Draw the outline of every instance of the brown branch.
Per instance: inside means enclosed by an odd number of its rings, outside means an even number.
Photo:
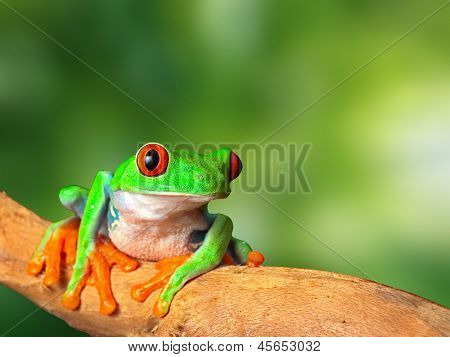
[[[154,272],[153,264],[144,262],[136,272],[123,273],[114,267],[112,272],[113,290],[119,305],[119,311],[112,316],[104,316],[98,313],[98,298],[93,287],[87,287],[83,293],[81,308],[75,312],[65,310],[60,303],[60,295],[64,288],[64,282],[51,290],[42,286],[41,279],[27,275],[25,271],[27,261],[40,240],[49,223],[9,198],[6,194],[0,192],[0,282],[19,292],[49,312],[59,317],[75,328],[93,335],[112,336],[446,336],[450,335],[450,310],[414,295],[369,281],[349,276],[319,271],[273,267],[250,268],[244,267],[222,267],[191,281],[176,296],[169,313],[164,319],[158,319],[152,315],[151,308],[157,293],[153,294],[144,304],[133,301],[129,294],[131,285],[147,280]],[[65,273],[65,283],[70,272]]]

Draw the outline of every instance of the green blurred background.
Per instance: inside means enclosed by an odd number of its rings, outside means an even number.
[[[23,15],[195,143],[257,143],[439,7],[444,1],[286,1],[248,0],[152,1],[28,1],[4,0]],[[450,8],[448,6],[269,140],[273,142],[313,145],[304,169],[312,188],[312,194],[282,192],[262,194],[375,280],[450,306],[450,68]],[[58,188],[71,183],[89,186],[97,169],[113,170],[122,160],[135,152],[137,143],[149,141],[176,143],[185,141],[26,22],[0,2],[0,189],[48,220],[57,220],[67,215],[57,199]],[[233,217],[236,234],[266,254],[267,264],[317,269],[362,276],[361,272],[318,242],[256,194],[245,192],[235,183],[235,192],[226,200],[214,202],[212,208]],[[7,333],[11,336],[71,336],[84,335],[41,310]],[[36,308],[33,304],[5,287],[0,287],[0,333],[4,333]],[[277,174],[277,164],[265,166],[263,172],[247,161],[241,179]]]

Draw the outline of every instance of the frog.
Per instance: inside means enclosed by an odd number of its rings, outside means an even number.
[[[154,291],[161,290],[153,306],[153,314],[160,319],[167,314],[175,296],[187,282],[224,264],[245,265],[249,267],[259,267],[264,261],[264,255],[252,249],[248,243],[233,236],[233,222],[229,216],[209,212],[208,205],[213,200],[227,198],[231,192],[231,182],[239,176],[242,170],[242,161],[236,153],[227,147],[204,154],[183,150],[172,150],[166,145],[150,142],[141,146],[136,153],[121,163],[114,172],[102,170],[97,172],[89,189],[74,185],[63,187],[59,192],[59,199],[62,205],[72,212],[72,216],[53,223],[48,228],[28,263],[27,272],[35,277],[43,272],[43,284],[49,288],[58,284],[62,278],[61,267],[65,264],[72,266],[72,273],[62,297],[62,305],[69,310],[79,309],[83,288],[88,285],[95,286],[99,296],[99,312],[105,315],[112,315],[118,309],[111,285],[111,269],[117,265],[123,272],[130,273],[139,268],[141,261],[153,261],[157,272],[147,281],[131,286],[130,295],[135,301],[144,302]]]

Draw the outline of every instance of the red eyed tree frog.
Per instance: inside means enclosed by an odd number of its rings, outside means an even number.
[[[110,270],[115,263],[125,272],[134,271],[140,263],[133,258],[158,262],[155,267],[159,272],[148,281],[131,287],[131,296],[138,301],[145,301],[153,291],[163,288],[153,310],[156,316],[161,317],[167,313],[175,294],[190,280],[215,268],[222,262],[259,266],[265,260],[261,253],[252,250],[247,243],[232,236],[233,225],[230,218],[221,214],[210,214],[207,209],[208,203],[215,199],[227,197],[230,193],[230,182],[240,175],[242,167],[240,158],[229,149],[220,149],[208,155],[202,155],[185,151],[171,151],[158,143],[148,143],[140,148],[136,154],[122,163],[115,172],[98,171],[89,190],[78,186],[69,186],[60,190],[59,197],[62,204],[74,213],[73,217],[51,224],[28,264],[28,274],[37,275],[45,268],[43,284],[50,286],[58,282],[60,277],[61,253],[65,253],[66,264],[74,263],[72,275],[62,299],[64,307],[74,310],[79,306],[81,293],[86,284],[96,286],[100,297],[100,312],[107,315],[115,311],[117,305],[111,289]]]

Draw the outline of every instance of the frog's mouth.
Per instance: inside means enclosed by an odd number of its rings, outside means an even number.
[[[221,190],[210,192],[203,192],[200,190],[196,192],[188,192],[176,191],[170,190],[170,187],[161,186],[161,190],[146,189],[144,188],[129,187],[121,188],[115,192],[128,192],[134,194],[139,194],[143,196],[166,196],[164,197],[173,196],[179,196],[195,198],[201,199],[205,199],[209,198],[209,200],[220,199],[225,198],[229,196],[232,190]]]
[[[226,198],[229,194],[224,192],[209,194],[198,194],[164,191],[142,191],[138,193],[120,190],[115,192],[115,199],[138,202],[145,205],[150,205],[163,202],[167,203],[180,204],[186,203],[188,205],[203,205],[213,200]]]
[[[121,214],[130,215],[133,219],[140,218],[148,218],[163,217],[197,209],[207,204],[214,199],[219,198],[217,194],[205,195],[163,192],[145,193],[134,193],[126,191],[116,191],[112,198],[114,207],[118,209]],[[222,193],[218,195],[224,195]]]
[[[166,197],[164,196],[177,197],[183,197],[187,199],[198,200],[209,200],[222,199],[228,197],[230,194],[230,192],[221,192],[209,194],[202,194],[186,193],[180,192],[160,191],[142,191],[138,193],[134,193],[145,197],[146,196],[161,196]]]

